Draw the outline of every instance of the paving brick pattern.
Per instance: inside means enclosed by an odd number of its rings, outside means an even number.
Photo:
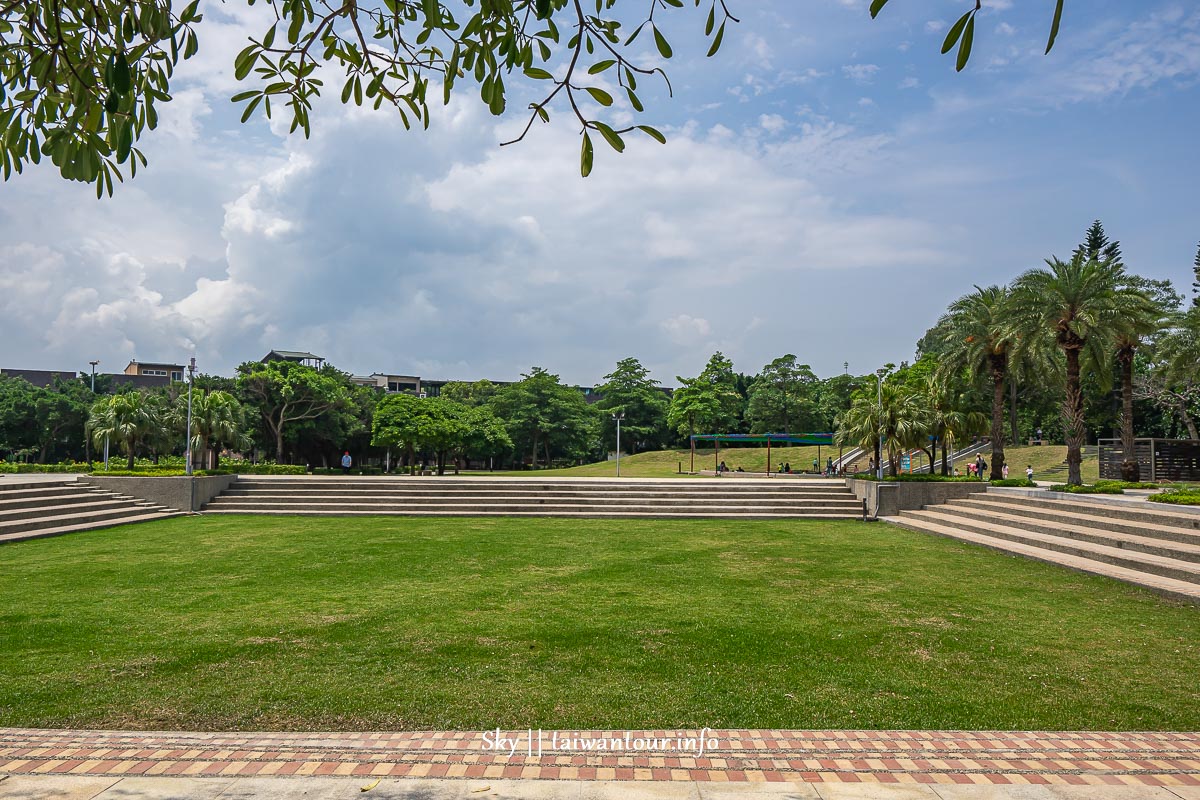
[[[336,733],[213,733],[0,729],[0,774],[56,774],[106,776],[368,776],[418,778],[548,779],[586,781],[657,781],[1024,785],[1200,787],[1200,733],[1173,733],[727,730],[709,733],[718,747],[703,753],[659,750],[551,751],[551,733],[544,733],[539,757],[535,730],[531,755],[527,731],[502,734],[519,739],[515,754],[488,748],[491,735],[478,732]],[[700,735],[698,731],[641,731],[630,734],[630,740]],[[626,731],[570,732],[571,736],[593,741],[625,739]]]

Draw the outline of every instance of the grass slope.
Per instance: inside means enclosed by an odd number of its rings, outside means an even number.
[[[621,473],[623,477],[645,477],[649,478],[688,477],[677,472],[681,468],[686,474],[691,464],[691,452],[687,449],[652,451],[621,457]],[[486,474],[528,476],[535,474],[550,477],[615,477],[615,461],[606,461],[561,469],[488,473]],[[720,457],[731,471],[740,466],[747,472],[765,472],[767,463],[766,451],[764,447],[720,448]],[[774,472],[789,461],[794,471],[806,470],[811,471],[813,460],[818,458],[818,447],[771,447],[771,467]],[[714,450],[697,448],[695,456],[695,470],[713,470],[715,466]],[[837,448],[821,447],[820,462],[822,470],[827,457],[837,458]]]
[[[1200,612],[1118,583],[878,524],[801,522],[339,519],[203,517],[170,520],[0,547],[0,726],[201,729],[673,728],[677,727],[1107,729],[1200,729]]]

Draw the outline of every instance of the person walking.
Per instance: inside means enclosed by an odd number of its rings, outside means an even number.
[[[978,453],[975,463],[975,473],[982,481],[984,472],[987,468],[987,465],[981,453]]]
[[[1008,463],[1004,463],[1002,467],[1002,479],[1007,480],[1009,476],[1009,467]]]
[[[352,458],[349,451],[345,451],[341,459],[341,464],[344,475],[348,475],[352,465]]]
[[[1031,465],[1027,465],[1026,472],[1025,470],[1027,480],[1032,482],[1033,480],[1034,471]]]

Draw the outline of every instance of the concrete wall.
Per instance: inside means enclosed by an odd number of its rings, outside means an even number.
[[[199,511],[203,505],[230,486],[236,478],[235,474],[193,477],[125,477],[81,476],[78,481],[106,490],[143,499],[173,509],[185,511]]]
[[[949,500],[965,498],[973,494],[985,492],[988,488],[986,482],[884,482],[847,478],[846,484],[859,500],[866,499],[870,516],[893,516],[902,510],[918,510],[926,506],[944,504]]]

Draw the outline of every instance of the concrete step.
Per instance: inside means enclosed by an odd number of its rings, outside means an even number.
[[[57,516],[125,508],[144,505],[144,501],[137,501],[109,496],[89,495],[69,498],[69,502],[0,510],[0,524],[24,520],[34,520],[48,516]]]
[[[49,498],[73,495],[85,495],[90,493],[91,489],[83,484],[67,483],[52,484],[26,485],[20,488],[5,488],[0,491],[0,501],[14,501],[28,499]]]
[[[745,495],[808,496],[841,495],[852,494],[846,487],[813,487],[779,488],[775,486],[731,487],[727,484],[717,484],[710,486],[683,485],[677,486],[615,485],[598,484],[588,485],[523,485],[508,483],[494,485],[478,482],[461,485],[441,485],[434,483],[417,483],[406,485],[402,482],[380,482],[368,485],[341,485],[333,483],[316,483],[312,485],[278,484],[250,484],[237,482],[227,491],[249,493],[261,492],[284,493],[393,494],[450,494],[556,492],[576,494],[661,495],[677,496],[683,494],[700,495],[719,494],[733,496]]]
[[[981,521],[960,515],[945,507],[933,507],[918,511],[902,511],[899,518],[949,528],[1085,559],[1135,571],[1200,585],[1200,564],[1175,558],[1136,551],[1033,531],[1026,527],[1016,527],[992,521]]]
[[[1027,516],[1084,519],[1098,518],[1120,524],[1132,524],[1157,533],[1169,533],[1173,531],[1200,532],[1200,515],[1168,509],[1149,508],[1142,504],[1135,506],[1131,503],[1078,500],[1065,500],[1031,497],[1017,493],[991,489],[986,493],[974,495],[971,499],[983,503],[1002,504],[1011,509],[1006,513],[1020,513]]]
[[[749,512],[805,515],[811,513],[840,513],[850,517],[861,513],[861,506],[816,504],[804,505],[748,504],[685,504],[677,505],[624,503],[594,504],[542,502],[537,500],[503,503],[489,503],[485,502],[410,504],[382,503],[375,504],[355,503],[323,503],[306,501],[230,503],[219,499],[209,504],[205,510],[271,510],[290,513],[295,510],[332,511],[343,510],[367,512],[376,511],[382,512],[433,511],[466,514],[510,511],[532,513],[611,511],[631,513],[671,513],[675,512],[708,514],[715,513],[735,514]]]
[[[788,498],[745,496],[735,497],[713,496],[685,497],[636,497],[597,495],[567,495],[544,493],[530,493],[518,495],[461,495],[443,496],[431,495],[409,496],[374,495],[352,495],[239,493],[222,495],[213,501],[225,504],[250,503],[318,503],[325,504],[408,505],[413,506],[451,504],[461,505],[531,503],[606,505],[655,505],[671,507],[701,504],[708,505],[727,503],[733,505],[763,504],[776,506],[837,505],[848,507],[860,507],[860,503],[852,495],[797,499]]]
[[[919,520],[910,516],[888,518],[884,521],[912,530],[939,535],[984,546],[1007,553],[1054,564],[1082,572],[1100,575],[1140,586],[1174,599],[1200,605],[1200,585],[1187,581],[1179,580],[1086,558],[970,531],[956,525],[948,525],[928,520]]]
[[[140,513],[125,517],[97,520],[84,523],[57,525],[12,533],[0,532],[0,544],[16,542],[121,526],[126,524],[164,519],[182,515],[182,512],[170,511],[150,511],[142,509]]]
[[[325,511],[293,510],[234,509],[225,507],[205,508],[204,514],[231,514],[301,516],[395,516],[418,517],[520,517],[622,519],[778,519],[835,519],[840,520],[857,519],[857,516],[840,513],[766,513],[755,511],[744,513],[724,513],[603,511],[595,510],[561,511],[550,513],[544,510],[532,511],[515,511],[508,509],[497,511],[465,511],[461,509],[446,511],[412,510],[364,511],[329,510]]]
[[[441,491],[436,488],[393,489],[387,487],[368,489],[315,488],[309,489],[246,488],[236,484],[224,492],[224,496],[324,496],[340,498],[361,497],[377,497],[416,498],[425,497],[444,498],[467,497],[523,497],[535,494],[539,496],[580,497],[599,496],[619,498],[706,498],[710,497],[739,498],[770,498],[780,500],[794,500],[855,497],[851,491],[777,492],[773,491],[737,492],[684,490],[680,491],[611,491],[605,488],[587,490],[541,489],[526,490],[515,488],[493,489],[482,487],[452,491]]]
[[[1129,522],[1122,519],[1056,509],[1047,509],[972,499],[952,500],[943,508],[981,520],[995,520],[1027,529],[1107,544],[1159,554],[1163,551],[1181,553],[1177,557],[1200,561],[1200,533],[1178,527],[1144,522]]]
[[[75,527],[85,527],[95,522],[119,520],[148,513],[157,513],[163,510],[158,507],[119,503],[104,508],[96,509],[88,509],[71,512],[62,512],[57,509],[47,509],[49,513],[37,514],[22,518],[0,521],[0,536],[48,528]]]

